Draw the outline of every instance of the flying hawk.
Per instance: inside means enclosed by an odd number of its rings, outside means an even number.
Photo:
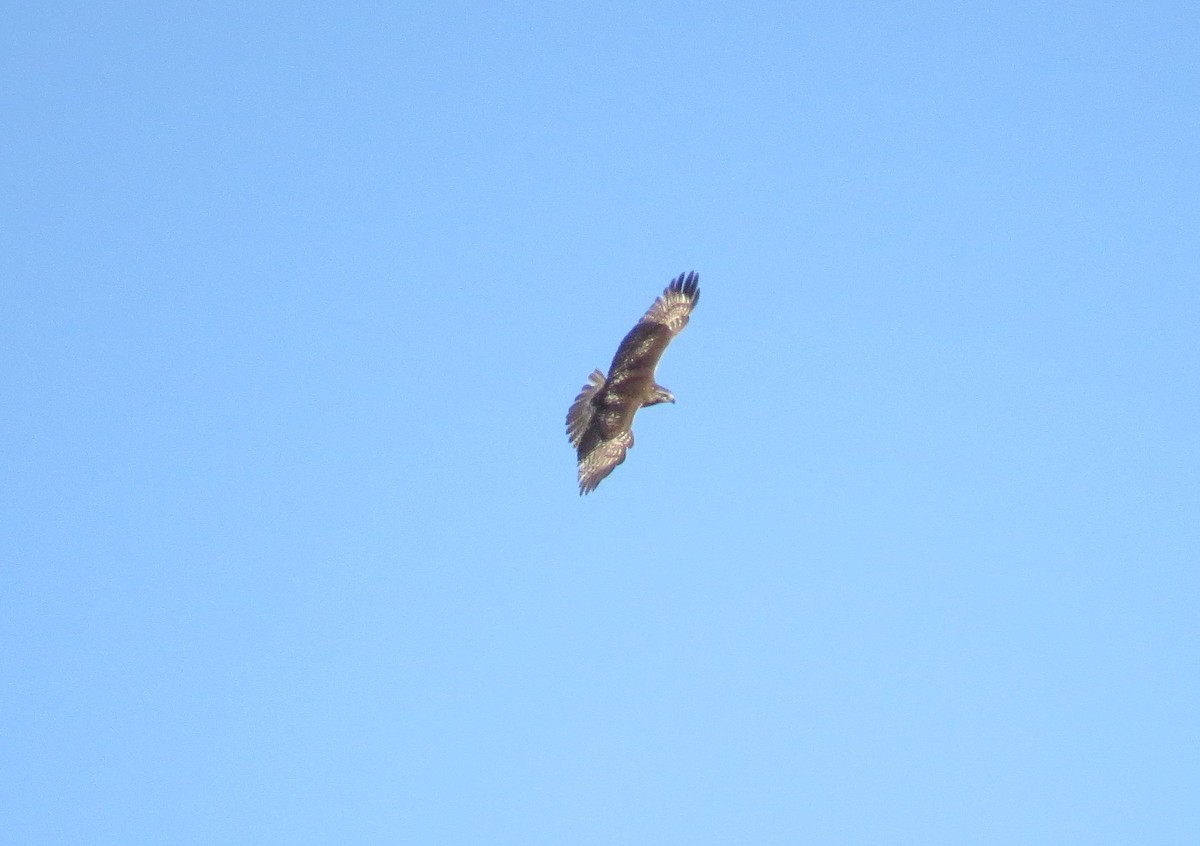
[[[580,495],[589,493],[625,459],[627,450],[635,444],[631,426],[635,415],[643,406],[675,401],[674,394],[654,382],[656,365],[670,341],[684,329],[699,298],[698,274],[691,272],[674,279],[620,344],[606,377],[601,371],[595,370],[569,409],[566,419],[567,436],[577,452]]]

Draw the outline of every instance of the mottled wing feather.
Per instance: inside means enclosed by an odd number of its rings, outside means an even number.
[[[669,284],[641,319],[640,323],[656,323],[666,326],[673,335],[677,335],[687,325],[690,315],[699,299],[698,274],[694,272],[679,275]]]
[[[598,370],[594,370],[571,406],[566,417],[567,434],[573,447],[578,447],[583,436],[593,419],[596,409],[592,401],[596,394],[605,384],[604,374]]]
[[[630,430],[619,433],[614,439],[600,441],[597,446],[579,460],[578,471],[580,491],[581,495],[589,493],[620,464],[626,459],[627,450],[633,445],[633,436]]]
[[[614,357],[608,376],[608,385],[613,388],[629,386],[635,395],[653,385],[654,372],[661,357],[672,339],[684,329],[699,298],[699,275],[691,271],[672,280],[640,320],[623,339]]]

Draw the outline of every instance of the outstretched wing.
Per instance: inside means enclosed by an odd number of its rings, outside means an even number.
[[[596,409],[592,401],[596,394],[605,384],[604,373],[595,369],[571,406],[567,414],[566,421],[567,434],[573,447],[578,447],[586,431],[594,417]]]
[[[634,440],[629,424],[637,407],[636,400],[615,390],[607,390],[604,375],[598,370],[592,373],[568,412],[566,421],[568,437],[577,451],[580,494],[589,493],[623,461]]]
[[[633,434],[629,429],[619,433],[612,439],[599,441],[592,450],[580,458],[578,466],[580,493],[585,494],[589,493],[620,464],[625,460],[628,448],[633,445]]]
[[[609,384],[614,387],[630,382],[646,386],[653,384],[653,376],[659,360],[669,343],[687,325],[690,315],[699,299],[698,274],[691,272],[673,279],[636,325],[623,339],[614,357],[608,377]]]
[[[670,283],[643,316],[640,323],[661,324],[669,330],[672,336],[679,334],[687,324],[691,313],[699,300],[698,274],[693,271],[679,276]]]

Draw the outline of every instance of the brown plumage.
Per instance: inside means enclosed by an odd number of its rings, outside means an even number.
[[[691,272],[674,279],[620,344],[606,377],[600,370],[594,371],[568,411],[566,425],[569,440],[577,450],[580,495],[590,492],[622,462],[634,442],[632,427],[634,416],[641,407],[676,400],[672,393],[655,382],[655,369],[667,345],[686,325],[699,297],[698,274]]]

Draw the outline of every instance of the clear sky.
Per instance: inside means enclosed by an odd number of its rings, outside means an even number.
[[[9,3],[0,40],[0,433],[0,841],[13,844],[1200,844],[1200,8],[1194,3],[954,3]],[[658,371],[679,402],[643,411],[628,462],[582,499],[562,421],[571,399],[674,274],[700,272],[702,302]]]

